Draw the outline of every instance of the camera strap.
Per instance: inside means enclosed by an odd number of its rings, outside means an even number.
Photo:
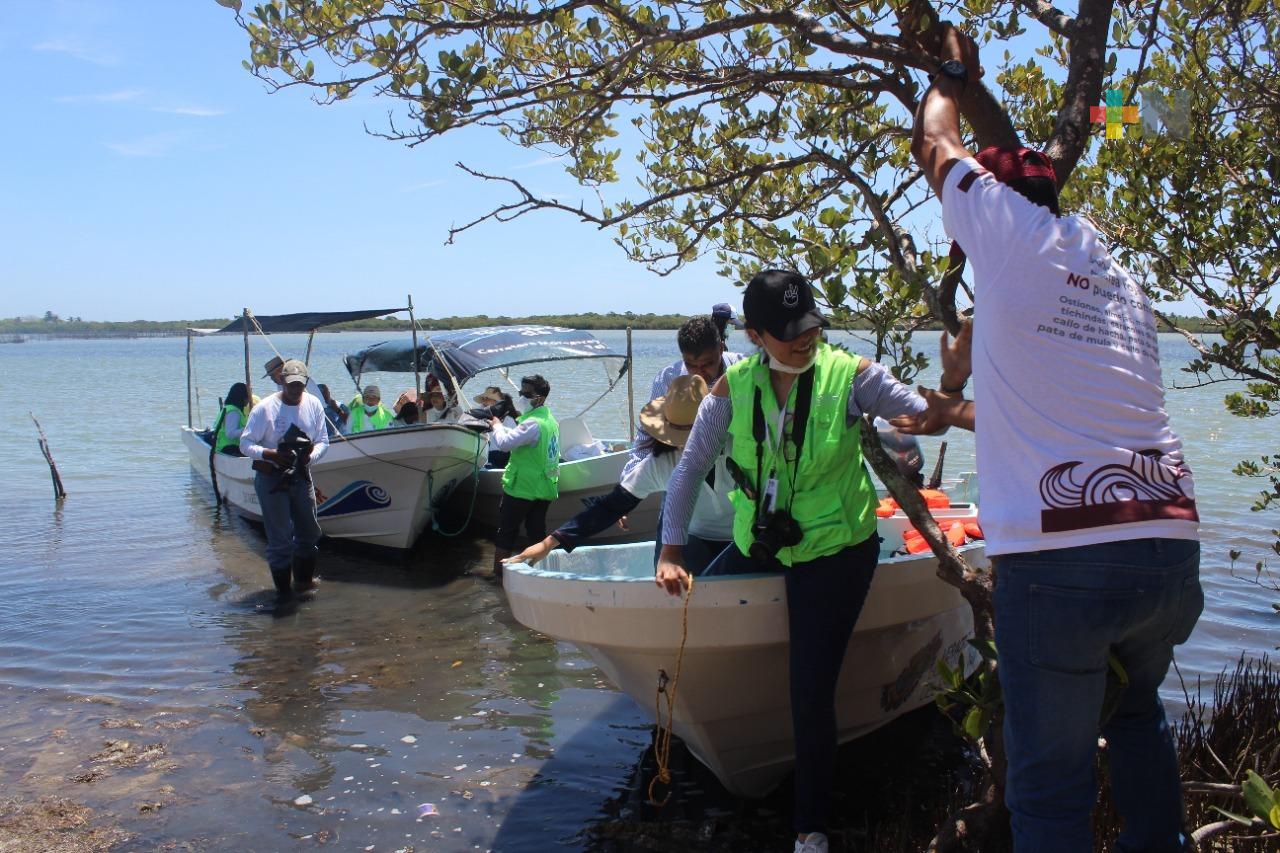
[[[769,441],[768,430],[763,405],[763,390],[757,385],[754,397],[753,436],[756,446],[756,520],[760,520],[762,508],[772,512],[772,503],[776,496],[776,474],[780,458],[785,462],[785,422],[787,408],[784,404],[780,410],[777,432],[777,446],[769,479],[764,483],[763,459],[765,442]],[[794,499],[794,484],[807,432],[807,425],[812,406],[815,368],[811,367],[799,377],[796,392],[796,407],[791,436],[791,440],[795,447],[796,464],[791,473],[791,498]]]

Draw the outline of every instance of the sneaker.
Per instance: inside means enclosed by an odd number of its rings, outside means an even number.
[[[828,853],[829,848],[827,836],[819,832],[808,833],[805,841],[796,840],[793,853]]]

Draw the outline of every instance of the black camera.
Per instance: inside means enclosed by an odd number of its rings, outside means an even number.
[[[511,401],[504,399],[487,406],[470,409],[468,413],[473,417],[482,420],[493,418],[501,420],[508,416],[514,419],[519,416],[519,412]]]
[[[294,483],[296,477],[300,474],[304,476],[308,475],[307,467],[313,446],[311,439],[295,424],[291,424],[276,448],[278,452],[292,451],[292,460],[288,467],[282,467],[281,478],[272,491],[276,492],[286,490]]]
[[[794,547],[802,541],[803,530],[786,509],[767,514],[763,521],[757,521],[753,528],[754,542],[749,546],[748,554],[753,560],[766,561],[776,558],[778,551],[784,547]]]

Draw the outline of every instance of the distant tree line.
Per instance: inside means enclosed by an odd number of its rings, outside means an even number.
[[[551,325],[590,330],[620,330],[625,328],[667,330],[677,329],[690,315],[622,312],[540,315],[520,317],[477,315],[440,318],[419,318],[419,327],[428,331],[525,324]],[[0,320],[0,334],[34,334],[52,336],[63,335],[77,337],[182,334],[189,328],[212,329],[225,327],[233,318],[210,318],[191,320],[153,321],[87,321],[77,317],[62,318],[50,311],[43,316],[14,317]],[[324,331],[410,331],[408,318],[395,316],[357,321],[327,327]],[[1215,322],[1203,318],[1175,316],[1171,318],[1180,329],[1197,334],[1213,334],[1218,330]],[[870,321],[856,318],[849,322],[836,322],[836,328],[865,331],[871,329]],[[924,330],[941,330],[941,325],[935,322],[912,327]]]

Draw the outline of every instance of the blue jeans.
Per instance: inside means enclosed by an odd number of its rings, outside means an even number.
[[[1087,853],[1093,849],[1091,815],[1096,798],[1095,757],[1110,654],[1117,656],[1130,681],[1119,706],[1100,733],[1107,739],[1109,772],[1114,803],[1124,826],[1114,848],[1118,853],[1182,851],[1182,803],[1176,753],[1158,691],[1172,660],[1173,647],[1187,640],[1204,605],[1199,579],[1199,543],[1191,540],[1139,539],[1039,552],[1004,555],[995,558],[996,641],[1005,708],[1004,732],[1008,761],[1006,803],[1011,812],[1014,847],[1018,853]]]
[[[273,491],[281,479],[281,474],[256,472],[254,484],[267,537],[267,561],[272,572],[291,570],[293,557],[314,557],[318,551],[317,544],[322,534],[317,518],[314,486],[309,476],[296,476],[292,485],[288,488],[277,492]]]
[[[789,641],[789,676],[795,762],[793,827],[797,833],[825,832],[834,778],[838,740],[835,693],[845,653],[878,564],[880,539],[877,535],[835,553],[786,568],[776,560],[758,561],[742,554],[736,545],[729,545],[703,574],[709,576],[764,572],[784,572],[787,601]]]

